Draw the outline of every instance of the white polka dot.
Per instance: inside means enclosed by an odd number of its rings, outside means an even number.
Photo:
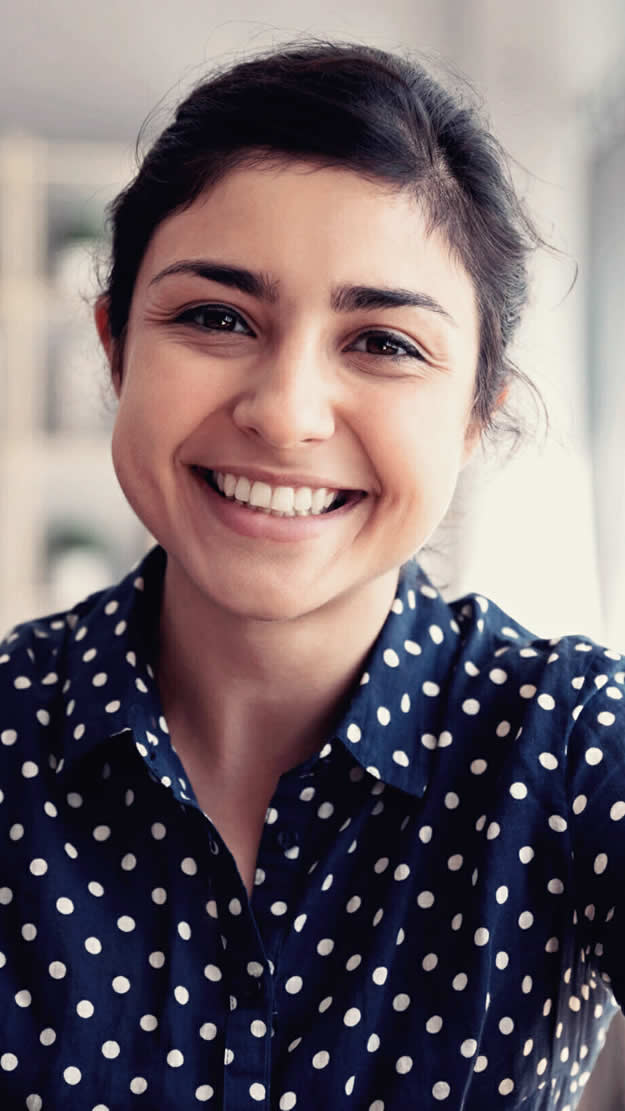
[[[38,766],[35,762],[31,761],[27,761],[23,763],[21,771],[22,771],[22,775],[26,778],[33,778],[37,775],[39,770]]]
[[[503,905],[507,901],[509,892],[507,885],[502,885],[497,888],[496,895],[496,900],[498,904]]]
[[[523,911],[519,917],[518,922],[521,929],[526,929],[530,928],[533,924],[534,918],[533,914],[529,911]]]
[[[437,1081],[432,1088],[432,1093],[435,1099],[440,1100],[447,1099],[450,1093],[450,1085],[444,1081]]]
[[[113,990],[119,994],[124,994],[128,992],[130,988],[130,981],[125,976],[119,975],[113,978],[112,984]]]
[[[498,1090],[501,1095],[507,1095],[511,1093],[514,1089],[514,1081],[510,1078],[504,1078],[499,1085]]]
[[[209,1084],[205,1084],[198,1087],[195,1092],[195,1098],[201,1102],[206,1102],[214,1095],[214,1089]]]
[[[522,698],[527,699],[533,698],[536,692],[536,687],[530,684],[525,684],[520,688],[519,693]]]
[[[66,915],[72,914],[74,910],[74,904],[69,898],[61,897],[56,901],[56,907],[59,913]]]
[[[376,985],[381,986],[385,984],[388,976],[388,970],[385,966],[380,966],[375,969],[372,975],[372,980]]]
[[[424,958],[422,962],[422,966],[425,972],[433,971],[436,967],[438,963],[438,956],[434,953],[428,953]]]
[[[111,834],[111,830],[109,826],[105,825],[98,825],[93,831],[93,836],[96,841],[101,842],[107,841]]]
[[[102,1055],[107,1059],[114,1059],[118,1057],[120,1053],[120,1048],[119,1043],[113,1040],[106,1040],[102,1046]]]
[[[597,715],[597,719],[598,723],[604,726],[609,726],[613,724],[616,719],[614,713],[606,711],[602,711]]]
[[[440,692],[440,688],[435,682],[431,681],[425,681],[422,685],[422,690],[425,695],[429,697],[436,697]]]
[[[361,1013],[359,1009],[354,1007],[348,1009],[344,1016],[343,1021],[346,1026],[351,1027],[358,1025],[361,1020]]]
[[[528,791],[526,785],[521,782],[514,782],[510,787],[510,795],[517,800],[521,800],[527,797]]]
[[[154,839],[158,840],[162,840],[166,835],[166,828],[163,824],[159,822],[155,822],[151,827],[151,833]]]
[[[206,1022],[201,1027],[199,1032],[203,1040],[214,1040],[217,1034],[217,1028],[215,1024],[211,1022]]]
[[[562,832],[566,831],[567,827],[566,819],[559,815],[551,815],[548,820],[549,827],[556,832]]]
[[[149,1014],[145,1014],[140,1018],[140,1028],[147,1032],[152,1032],[158,1027],[158,1021],[155,1015]]]
[[[618,821],[625,817],[625,801],[620,800],[613,804],[610,810],[610,818],[614,821]]]
[[[548,891],[552,894],[562,894],[564,890],[564,885],[561,879],[557,878],[553,878],[548,882],[547,887]]]
[[[85,949],[91,954],[96,955],[102,952],[102,945],[98,938],[91,936],[85,940],[84,945]]]
[[[462,704],[462,709],[465,714],[472,716],[478,714],[480,710],[480,704],[478,700],[474,699],[466,699]]]
[[[292,976],[285,982],[285,990],[290,994],[297,994],[303,988],[303,979],[299,976]]]
[[[354,723],[350,723],[347,729],[346,734],[348,740],[352,743],[358,743],[361,739],[361,731],[359,727]]]
[[[146,1091],[148,1086],[147,1081],[144,1077],[137,1076],[132,1079],[130,1083],[130,1089],[133,1094],[142,1094]]]
[[[313,1057],[312,1060],[313,1067],[317,1069],[322,1069],[326,1067],[330,1060],[330,1056],[328,1052],[324,1050],[316,1053]]]
[[[598,765],[603,760],[603,753],[601,749],[597,747],[590,747],[585,754],[585,759],[588,764],[592,766]]]
[[[443,1025],[443,1020],[441,1016],[435,1015],[429,1018],[426,1023],[426,1031],[433,1034],[439,1033]]]
[[[477,1049],[477,1042],[473,1039],[467,1039],[461,1044],[460,1051],[463,1056],[468,1058],[473,1057]]]
[[[537,702],[540,707],[545,710],[550,711],[554,709],[556,704],[554,698],[550,694],[546,693],[541,693],[538,697]]]
[[[476,946],[483,946],[488,943],[489,937],[489,931],[484,927],[480,927],[475,931],[474,938],[474,942]]]
[[[44,1028],[41,1032],[39,1039],[42,1045],[47,1046],[52,1045],[56,1039],[56,1035],[55,1031],[51,1028]]]
[[[179,985],[174,988],[174,996],[177,1002],[182,1005],[186,1005],[189,1000],[189,992],[186,987]]]
[[[501,1033],[505,1035],[509,1035],[513,1031],[514,1027],[514,1022],[512,1018],[506,1016],[501,1019],[498,1025]]]
[[[60,961],[54,961],[50,963],[48,970],[51,977],[57,980],[63,979],[66,975],[67,969],[64,963]]]
[[[605,870],[607,866],[608,860],[607,854],[601,853],[596,856],[594,863],[594,871],[596,875],[602,874]]]
[[[279,1103],[279,1111],[291,1111],[296,1106],[297,1098],[294,1092],[286,1092],[281,1097]]]
[[[392,755],[392,758],[394,762],[403,767],[407,767],[409,764],[409,758],[406,753],[402,750],[395,750]]]
[[[279,900],[273,903],[272,902],[270,909],[272,914],[276,916],[281,916],[285,914],[287,910],[287,904],[284,902]]]
[[[529,846],[523,846],[519,851],[519,858],[522,863],[526,864],[530,862],[534,857],[534,850]]]
[[[167,1063],[170,1067],[175,1068],[181,1067],[184,1062],[184,1057],[181,1051],[174,1049],[167,1054]]]
[[[412,1069],[413,1063],[413,1059],[409,1056],[401,1056],[396,1063],[396,1071],[401,1075],[405,1075]]]
[[[417,904],[422,909],[429,909],[434,904],[435,898],[431,891],[421,891],[417,898]]]
[[[487,1068],[488,1062],[488,1057],[481,1055],[477,1057],[474,1067],[474,1072],[478,1073],[483,1071]]]
[[[327,956],[333,951],[334,947],[334,940],[325,938],[327,939],[321,939],[317,946],[317,953],[322,956]]]
[[[452,981],[452,987],[457,991],[461,991],[465,989],[467,985],[468,981],[468,976],[464,973],[458,973]]]
[[[402,1012],[408,1009],[411,1001],[409,995],[405,993],[400,993],[393,998],[393,1009],[398,1012]]]
[[[66,1083],[72,1086],[77,1085],[82,1080],[82,1075],[79,1069],[73,1066],[69,1066],[64,1071],[63,1076]]]
[[[216,965],[212,964],[207,964],[204,969],[204,975],[209,981],[216,982],[220,981],[222,978],[222,972]]]

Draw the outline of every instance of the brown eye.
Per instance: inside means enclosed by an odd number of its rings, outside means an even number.
[[[366,332],[361,335],[357,343],[365,341],[367,345],[367,349],[365,353],[373,355],[400,361],[406,358],[414,358],[420,361],[425,361],[424,357],[418,349],[404,340],[392,333],[378,332]]]
[[[219,332],[235,332],[237,324],[243,325],[244,333],[251,334],[250,330],[240,315],[227,307],[216,305],[199,305],[186,310],[178,315],[175,319],[175,323],[185,323],[205,330]]]

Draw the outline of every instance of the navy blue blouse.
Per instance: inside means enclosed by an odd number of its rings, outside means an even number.
[[[317,755],[283,775],[267,812],[251,901],[220,833],[199,807],[166,732],[152,665],[166,556],[158,546],[126,580],[63,614],[18,626],[0,647],[0,1105],[4,1108],[116,1111],[136,1106],[157,1111],[192,1107],[375,1111],[445,1107],[470,1111],[531,1105],[532,1111],[574,1109],[617,1004],[625,1000],[624,892],[625,858],[625,721],[623,657],[582,637],[540,640],[479,594],[447,604],[416,564],[403,568],[396,597],[340,727]]]

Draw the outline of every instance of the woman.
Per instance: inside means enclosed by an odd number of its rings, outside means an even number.
[[[544,642],[477,594],[447,605],[414,559],[447,511],[460,472],[500,416],[515,371],[505,354],[526,297],[526,256],[538,241],[508,182],[500,149],[472,111],[418,66],[369,47],[312,42],[253,59],[206,81],[188,97],[113,207],[112,267],[94,314],[119,400],[112,453],[123,492],[159,544],[125,581],[58,616],[18,626],[2,647],[3,858],[0,1083],[6,1107],[107,1109],[146,1107],[387,1108],[574,1108],[624,986],[620,943],[624,726],[622,657],[581,636]]]

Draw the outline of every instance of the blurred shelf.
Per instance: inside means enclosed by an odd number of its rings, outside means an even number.
[[[152,541],[125,501],[113,472],[109,438],[114,420],[114,400],[91,318],[91,306],[97,293],[97,267],[107,259],[106,207],[134,173],[132,150],[109,143],[49,143],[26,135],[0,136],[0,523],[0,637],[13,623],[77,602],[84,593],[108,585],[141,556]]]

